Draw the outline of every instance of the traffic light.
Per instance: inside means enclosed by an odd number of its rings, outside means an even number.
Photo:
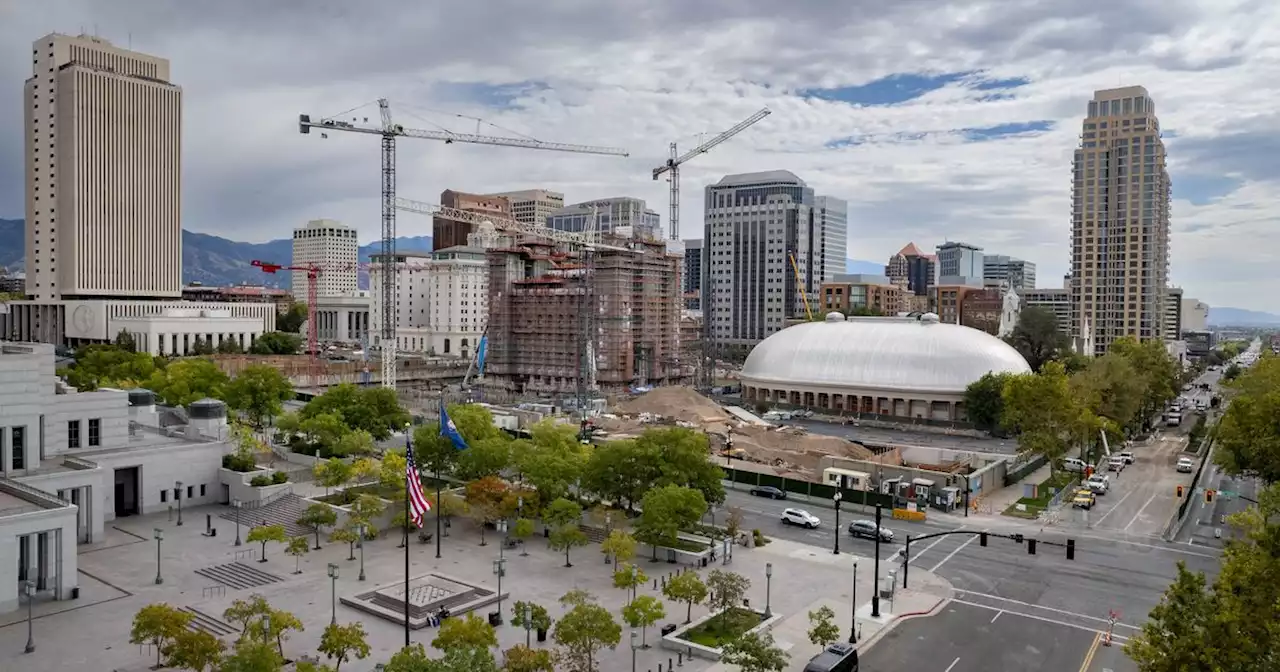
[[[985,547],[988,545],[988,534],[985,532],[980,532],[979,538],[980,546]]]
[[[1029,555],[1036,555],[1036,548],[1037,540],[1033,538],[1027,540],[1027,547]]]
[[[1176,496],[1178,499],[1182,499],[1184,495],[1184,486],[1180,485],[1176,485]]]
[[[1216,493],[1216,491],[1211,489],[1205,489],[1205,503],[1212,503],[1213,500]]]
[[[1015,533],[1013,536],[1013,540],[1017,543],[1021,544],[1023,542],[1024,538],[1023,534],[1019,533]]]
[[[1069,539],[1066,541],[1067,555],[1067,560],[1074,560],[1075,554],[1075,543],[1074,539]]]

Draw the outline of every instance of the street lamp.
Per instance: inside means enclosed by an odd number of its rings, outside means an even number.
[[[766,604],[764,617],[767,619],[772,616],[771,607],[771,580],[773,572],[772,563],[766,563],[766,567],[765,571],[766,575]]]
[[[33,637],[33,605],[36,588],[35,582],[31,580],[25,580],[23,583],[23,591],[27,598],[28,606],[28,638],[23,652],[28,654],[35,651],[35,645]]]
[[[177,505],[178,518],[176,524],[179,526],[183,526],[181,500],[183,481],[175,481],[175,498]]]
[[[327,574],[331,581],[331,624],[336,625],[336,581],[339,576],[339,566],[334,563],[328,563],[327,568]]]
[[[158,585],[163,583],[163,579],[161,575],[161,543],[163,539],[163,530],[160,528],[154,528],[153,533],[153,538],[157,541],[156,559],[157,571],[154,583]]]
[[[606,539],[611,535],[611,513],[606,513],[605,518],[605,526],[606,524],[605,535]],[[609,553],[605,553],[604,561],[606,565],[613,563]]]
[[[360,570],[358,578],[358,581],[365,581],[366,579],[364,564],[364,545],[367,534],[367,526],[362,523],[359,526],[359,532],[360,538],[359,542],[360,554]]]
[[[235,509],[236,515],[235,519],[236,531],[236,537],[234,542],[234,546],[238,546],[242,545],[240,532],[241,518],[240,519],[242,502],[238,499],[233,499],[232,504]]]
[[[638,639],[639,641],[638,633],[633,629],[630,633],[631,661],[631,672],[636,672],[636,653],[639,647]]]
[[[531,647],[531,630],[532,626],[531,621],[531,610],[528,603],[521,603],[521,616],[526,634],[526,648]]]
[[[842,494],[837,489],[832,498],[834,503],[835,515],[834,543],[833,554],[840,554],[839,543],[841,529],[840,524],[840,506],[842,498]]]
[[[880,618],[880,592],[878,583],[880,578],[879,565],[880,567],[880,555],[882,508],[881,504],[877,504],[876,509],[875,522],[876,526],[875,533],[875,547],[872,608],[871,616],[874,618]]]
[[[856,592],[857,586],[857,574],[858,566],[856,558],[853,565],[853,583],[851,603],[851,633],[849,639],[849,643],[857,643],[857,638],[856,612],[857,610],[857,596]]]
[[[497,577],[497,594],[498,596],[496,618],[496,624],[500,626],[503,622],[502,607],[502,593],[501,589],[502,583],[502,579],[505,573],[505,558],[500,558],[497,560],[493,561],[494,570]]]

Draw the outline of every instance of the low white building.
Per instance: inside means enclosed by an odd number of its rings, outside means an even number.
[[[315,308],[317,323],[317,338],[322,343],[333,342],[360,343],[371,336],[370,327],[375,324],[372,320],[372,295],[366,291],[358,291],[339,296],[318,296]]]
[[[85,300],[43,301],[9,301],[0,312],[0,340],[46,343],[71,347],[113,341],[122,329],[133,334],[139,349],[156,354],[188,354],[197,337],[215,345],[223,340],[234,339],[246,348],[261,334],[275,330],[277,311],[275,303],[236,303],[134,300]]]
[[[34,343],[0,343],[0,613],[17,608],[19,581],[34,580],[38,594],[45,599],[73,599],[77,592],[76,545],[102,540],[105,523],[121,517],[165,511],[179,502],[193,506],[226,501],[226,487],[220,478],[222,456],[233,449],[226,442],[226,411],[220,401],[197,402],[185,426],[163,428],[151,394],[147,390],[78,392],[55,377],[53,346]]]

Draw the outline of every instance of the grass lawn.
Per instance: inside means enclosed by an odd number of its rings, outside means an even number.
[[[713,648],[718,648],[758,625],[763,621],[761,615],[753,611],[740,608],[732,608],[721,615],[710,619],[697,627],[689,630],[680,635],[681,639]]]
[[[1020,499],[1004,511],[1004,515],[1030,519],[1036,519],[1040,513],[1046,509],[1056,490],[1060,490],[1072,485],[1077,475],[1071,472],[1062,471],[1054,474],[1040,484],[1037,490],[1038,496],[1034,498],[1024,497]],[[1026,511],[1017,510],[1017,504],[1025,505]]]

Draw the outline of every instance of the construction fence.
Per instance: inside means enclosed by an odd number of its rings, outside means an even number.
[[[742,470],[721,466],[727,480],[732,483],[750,487],[774,487],[790,494],[801,495],[809,499],[830,501],[838,490],[841,494],[841,501],[846,504],[862,505],[872,507],[879,505],[885,508],[892,508],[895,500],[891,495],[862,490],[845,489],[823,484],[752,471]]]

